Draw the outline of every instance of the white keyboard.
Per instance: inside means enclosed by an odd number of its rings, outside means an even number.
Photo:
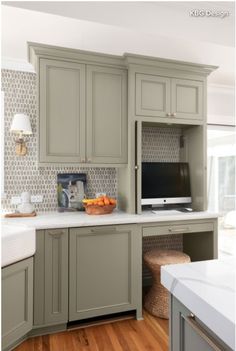
[[[183,212],[176,210],[152,210],[152,213],[162,216],[163,215],[178,215],[183,214]]]

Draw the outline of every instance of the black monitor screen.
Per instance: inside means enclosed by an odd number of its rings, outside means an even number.
[[[166,198],[187,197],[191,196],[190,186],[190,182],[189,169],[188,163],[173,163],[153,162],[155,163],[147,162],[142,162],[142,199],[155,198]]]

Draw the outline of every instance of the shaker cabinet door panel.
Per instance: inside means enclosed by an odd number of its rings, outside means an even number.
[[[86,229],[70,229],[70,278],[69,319],[70,321],[119,312],[135,309],[134,296],[135,273],[137,268],[135,257],[139,254],[138,246],[136,247],[138,240],[135,241],[135,231],[132,226],[121,226],[117,227],[98,227]]]
[[[36,249],[35,258],[34,281],[34,326],[42,327],[43,326],[63,323],[67,323],[68,319],[68,229],[54,229],[52,230],[41,230],[36,232]]]
[[[39,157],[41,162],[67,163],[80,162],[85,156],[85,65],[82,64],[44,59],[40,59],[40,97],[39,101],[40,119],[40,123],[39,127],[40,131],[40,153]]]
[[[32,329],[33,317],[33,258],[29,258],[2,269],[2,344],[3,350],[8,349],[8,347],[28,333]]]
[[[114,164],[127,162],[127,76],[127,71],[113,68],[87,65],[87,107],[86,111],[87,117],[87,141],[86,146],[87,158],[87,162],[98,163],[107,163]]]
[[[171,109],[172,113],[174,113],[176,118],[193,119],[203,119],[203,83],[199,81],[195,81],[180,79],[171,79]]]
[[[170,114],[170,79],[165,77],[158,76],[145,74],[141,74],[137,73],[136,76],[136,115],[143,116],[166,117],[169,112]]]
[[[68,230],[62,229],[56,229],[52,230],[47,230],[45,233],[45,322],[46,324],[58,322],[67,322],[68,318]]]

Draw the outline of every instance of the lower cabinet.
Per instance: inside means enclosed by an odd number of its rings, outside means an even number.
[[[69,298],[69,320],[72,321],[111,313],[115,313],[124,311],[141,309],[141,256],[141,236],[138,232],[138,226],[134,225],[121,225],[117,226],[106,226],[90,228],[70,229],[70,249]]]
[[[137,319],[142,317],[142,292],[141,269],[142,265],[141,240],[141,230],[139,226],[134,225],[103,226],[66,229],[38,230],[36,234],[36,250],[34,268],[34,329],[64,325],[69,321],[79,320],[91,317],[132,310],[136,310]]]
[[[34,326],[41,327],[51,325],[67,323],[68,319],[68,229],[54,229],[50,230],[43,230],[37,231],[36,240],[36,249],[34,271]]]
[[[233,351],[211,331],[199,320],[194,316],[191,313],[187,308],[171,295],[171,312],[170,325],[171,323],[170,332],[170,351]]]
[[[33,257],[13,264],[2,269],[2,349],[7,350],[12,345],[22,338],[32,329],[33,315]]]

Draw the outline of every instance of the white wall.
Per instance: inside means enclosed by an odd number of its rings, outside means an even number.
[[[208,123],[211,124],[234,125],[235,125],[235,90],[233,86],[213,85],[208,85],[208,99],[207,103],[208,113]]]
[[[145,34],[140,31],[92,22],[85,21],[54,15],[6,6],[2,6],[2,55],[4,58],[3,63],[10,59],[27,60],[27,41],[31,41],[54,45],[115,54],[121,55],[125,52],[131,52],[193,62],[216,65],[220,68],[212,74],[209,78],[210,83],[230,85],[234,84],[234,49],[230,47],[177,38]]]

